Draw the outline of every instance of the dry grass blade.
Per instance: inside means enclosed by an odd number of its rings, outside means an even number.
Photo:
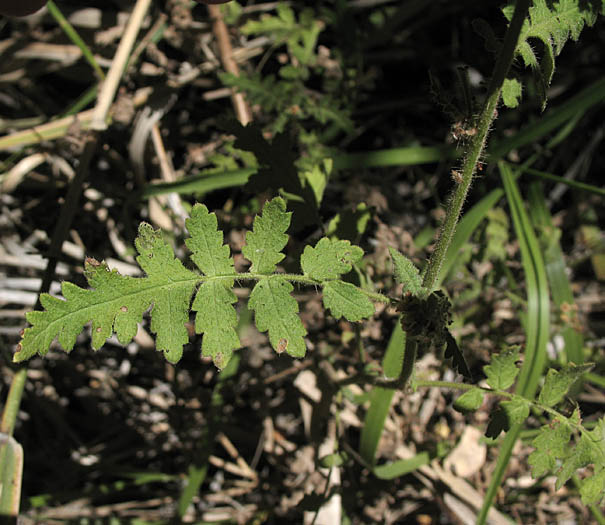
[[[137,0],[132,13],[109,70],[105,79],[102,84],[98,97],[97,104],[94,109],[90,125],[91,129],[99,130],[103,130],[107,128],[107,117],[121,78],[127,63],[137,35],[151,3],[151,0]]]

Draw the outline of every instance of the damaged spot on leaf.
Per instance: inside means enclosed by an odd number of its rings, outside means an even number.
[[[288,340],[284,338],[281,338],[278,343],[276,348],[276,352],[278,353],[282,353],[287,349],[288,345]]]
[[[101,266],[101,263],[97,260],[96,259],[91,257],[87,257],[84,263],[94,267],[98,267]]]

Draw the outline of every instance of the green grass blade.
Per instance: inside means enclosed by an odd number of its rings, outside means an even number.
[[[360,454],[368,465],[375,465],[375,455],[394,393],[394,389],[387,389],[380,387],[375,387],[371,394],[371,404],[364,420],[360,441]],[[387,378],[397,378],[401,371],[403,360],[403,354],[405,346],[405,334],[401,328],[400,323],[397,322],[393,331],[382,362],[384,373]]]
[[[439,162],[444,160],[456,158],[457,154],[456,149],[449,146],[443,147],[410,147],[396,148],[363,152],[347,153],[336,155],[334,159],[334,169],[338,170],[345,169],[351,169],[385,167],[393,166],[416,165]]]
[[[395,149],[341,154],[334,157],[334,169],[344,169],[413,165],[438,162],[455,156],[455,152],[452,148],[432,147],[412,147],[408,148],[393,148]],[[169,193],[187,194],[192,193],[203,193],[225,188],[241,186],[247,183],[249,177],[258,171],[254,168],[245,168],[241,169],[210,175],[202,174],[187,177],[175,182],[155,184],[145,187],[142,193],[142,199]]]
[[[209,464],[206,457],[204,461],[197,464],[190,464],[187,472],[185,485],[180,495],[177,508],[178,516],[182,518],[186,514],[187,510],[200,488],[206,477]]]
[[[49,11],[66,35],[81,51],[84,57],[94,70],[99,80],[103,80],[105,76],[103,71],[100,67],[90,49],[79,35],[75,29],[64,16],[53,0],[49,0],[47,6]]]
[[[72,104],[61,114],[59,118],[67,117],[78,113],[84,110],[91,104],[95,101],[97,96],[98,90],[98,85],[94,85],[89,88]]]
[[[428,452],[421,452],[407,459],[400,460],[375,467],[373,472],[378,478],[388,480],[396,478],[417,470],[421,466],[426,465],[431,461]]]
[[[587,381],[601,388],[605,389],[605,377],[593,372],[588,372],[584,377],[585,381]]]
[[[155,184],[148,185],[142,190],[141,197],[144,199],[169,193],[185,194],[198,193],[204,193],[220,189],[242,186],[247,182],[250,175],[256,172],[256,168],[245,168],[242,169],[209,175],[203,174],[195,175],[183,178],[175,182]]]
[[[549,335],[549,320],[550,310],[548,282],[541,248],[533,229],[511,171],[507,164],[499,163],[501,173],[508,202],[510,207],[516,234],[519,241],[522,263],[526,281],[527,295],[526,345],[524,361],[516,387],[516,393],[529,399],[533,398],[543,371],[546,358],[546,345]]]
[[[527,291],[527,312],[525,325],[526,339],[524,360],[515,389],[516,393],[533,400],[546,360],[546,345],[549,334],[549,293],[545,267],[540,246],[534,233],[510,167],[505,162],[498,162],[499,167],[519,244]],[[515,444],[521,430],[522,425],[513,425],[506,435],[498,456],[498,460],[477,521],[480,525],[484,524],[496,493],[499,488]]]
[[[605,196],[605,188],[603,188],[569,179],[531,168],[523,166],[518,166],[517,170],[521,172],[530,174],[548,180],[563,184],[575,189],[592,193],[601,196]]]
[[[528,196],[530,213],[534,225],[542,231],[542,240],[546,272],[550,285],[553,301],[559,309],[565,304],[570,306],[575,304],[574,298],[569,280],[567,276],[566,267],[563,255],[554,226],[544,198],[542,184],[536,182],[531,184]],[[583,334],[568,323],[562,331],[565,345],[566,360],[579,364],[584,363],[583,349]]]

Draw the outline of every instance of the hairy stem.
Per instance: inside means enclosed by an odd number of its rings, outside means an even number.
[[[463,156],[463,163],[461,172],[462,180],[454,189],[449,199],[446,212],[446,216],[441,226],[435,248],[429,260],[422,284],[431,291],[437,281],[439,273],[454,233],[475,172],[480,161],[492,123],[496,115],[495,111],[500,98],[502,86],[514,57],[515,50],[523,23],[527,16],[531,0],[518,0],[491,78],[485,103],[477,122],[475,135],[470,140]]]
[[[501,49],[493,71],[484,105],[476,124],[476,133],[470,140],[463,155],[463,163],[461,172],[462,178],[461,182],[456,185],[448,201],[445,218],[441,226],[435,248],[429,260],[423,278],[423,286],[432,291],[438,280],[439,274],[454,234],[474,175],[480,162],[489,132],[496,115],[496,109],[500,98],[502,86],[514,57],[515,50],[523,23],[527,16],[531,0],[518,0]],[[399,388],[403,388],[412,374],[416,357],[416,343],[408,339],[405,347],[403,367],[397,383]]]

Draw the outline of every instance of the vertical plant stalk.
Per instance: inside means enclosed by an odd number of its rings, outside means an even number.
[[[440,228],[435,248],[429,260],[423,278],[423,286],[432,291],[438,281],[440,270],[455,232],[472,180],[483,153],[488,135],[496,114],[496,110],[500,97],[503,83],[512,62],[520,33],[524,22],[528,14],[531,0],[517,0],[514,13],[506,33],[503,45],[498,56],[488,88],[486,100],[476,124],[476,133],[470,140],[463,155],[462,180],[454,189],[448,201],[445,218]],[[416,359],[417,343],[413,338],[407,338],[404,353],[403,367],[397,382],[397,388],[403,389],[412,374]]]
[[[429,260],[422,284],[431,291],[437,281],[440,269],[445,257],[453,236],[476,169],[481,158],[500,97],[502,86],[514,57],[514,54],[522,27],[528,13],[531,0],[517,0],[514,13],[510,23],[489,84],[486,101],[477,122],[476,133],[470,140],[467,148],[463,155],[462,176],[462,182],[458,184],[452,193],[447,206],[446,216],[441,226],[435,248]]]

